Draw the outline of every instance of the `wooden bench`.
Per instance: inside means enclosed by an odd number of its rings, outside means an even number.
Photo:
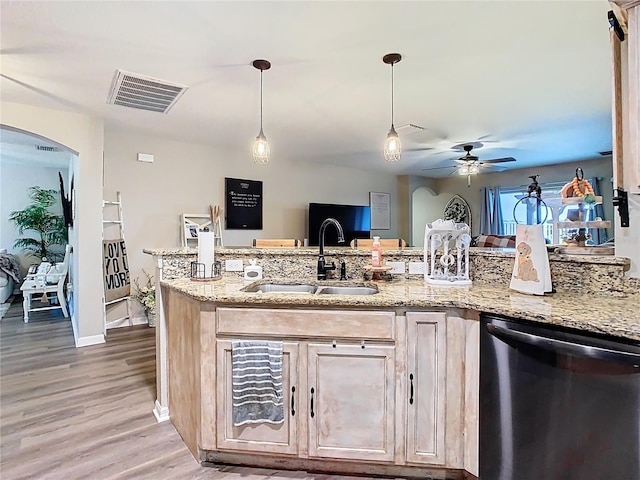
[[[253,239],[252,244],[253,248],[275,248],[279,247],[290,248],[298,248],[303,244],[297,239]]]
[[[405,240],[396,238],[394,239],[380,239],[380,244],[383,249],[396,250],[405,248],[406,244]],[[353,239],[350,243],[351,248],[356,249],[364,249],[371,250],[373,243],[373,239]]]

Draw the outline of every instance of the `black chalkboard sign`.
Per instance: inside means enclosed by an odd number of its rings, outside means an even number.
[[[226,229],[262,230],[263,227],[262,212],[263,201],[262,197],[263,191],[263,186],[261,181],[257,181],[231,178],[225,178],[225,192],[226,202],[225,207],[226,217]]]

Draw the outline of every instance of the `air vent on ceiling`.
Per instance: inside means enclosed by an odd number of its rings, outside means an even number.
[[[127,72],[121,70],[117,70],[111,88],[107,103],[133,108],[162,113],[167,113],[182,95],[188,87],[183,85]]]
[[[40,151],[49,152],[57,152],[61,150],[57,147],[40,145],[35,145],[36,150]]]

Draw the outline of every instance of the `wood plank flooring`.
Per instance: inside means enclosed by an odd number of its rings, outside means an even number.
[[[106,344],[75,349],[71,323],[58,312],[34,312],[28,324],[23,323],[21,298],[17,297],[0,322],[0,477],[4,480],[25,480],[180,479],[204,480],[209,479],[306,479],[329,480],[364,478],[228,466],[201,466],[189,452],[170,422],[157,423],[152,413],[155,396],[155,331],[147,326],[128,327],[109,330]]]

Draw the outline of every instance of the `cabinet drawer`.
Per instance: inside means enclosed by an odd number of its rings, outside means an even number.
[[[367,311],[311,310],[262,309],[252,308],[218,308],[217,313],[217,333],[231,335],[259,335],[263,337],[284,337],[347,338],[385,340],[394,340],[394,324],[395,314],[391,312]]]

